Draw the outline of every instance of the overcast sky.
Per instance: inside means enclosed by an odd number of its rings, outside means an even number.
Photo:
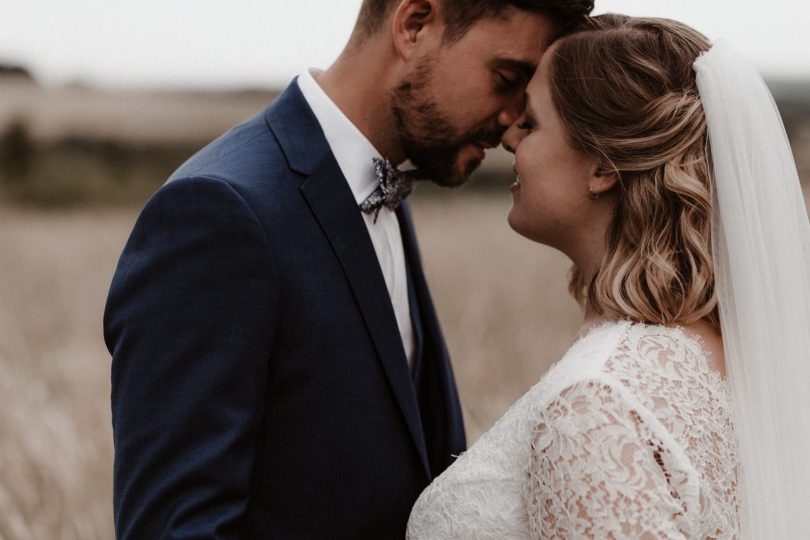
[[[353,26],[361,0],[0,0],[0,61],[17,61],[29,66],[42,81],[51,84],[79,81],[113,87],[227,87],[283,85],[304,67],[326,67],[341,50]],[[716,40],[720,36],[730,41],[751,58],[766,77],[810,77],[810,0],[596,0],[596,14],[608,11],[673,18],[684,21]]]

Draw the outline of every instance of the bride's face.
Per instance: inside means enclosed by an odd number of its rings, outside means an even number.
[[[549,84],[549,59],[554,47],[541,60],[539,68],[527,87],[527,107],[521,118],[510,127],[503,138],[504,147],[515,153],[516,182],[512,185],[513,205],[508,217],[509,224],[518,233],[528,238],[568,252],[570,246],[587,234],[596,232],[590,223],[595,201],[589,200],[589,191],[596,180],[597,161],[573,146],[564,124],[553,104]]]

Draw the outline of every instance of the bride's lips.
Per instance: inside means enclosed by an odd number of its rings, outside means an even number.
[[[514,192],[520,189],[520,175],[516,168],[516,166],[513,166],[513,170],[515,174],[515,181],[510,185],[510,189],[513,193]]]

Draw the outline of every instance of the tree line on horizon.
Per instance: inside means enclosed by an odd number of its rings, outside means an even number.
[[[68,134],[53,140],[39,140],[33,136],[30,124],[24,117],[11,115],[4,123],[0,118],[0,205],[7,204],[44,207],[120,204],[127,205],[142,204],[184,160],[209,141],[205,140],[168,143],[134,142],[86,135]],[[803,83],[784,81],[769,82],[789,136],[794,143],[794,152],[810,157],[810,80]],[[37,82],[31,71],[21,64],[0,61],[0,82],[7,80]],[[509,176],[481,170],[478,176],[487,176],[486,181],[470,183],[470,188],[481,190],[498,186],[512,180]],[[226,92],[238,99],[245,90]],[[806,173],[802,179],[806,183],[810,182]]]

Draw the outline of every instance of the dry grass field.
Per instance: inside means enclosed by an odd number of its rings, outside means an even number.
[[[97,540],[113,538],[111,500],[111,470],[112,452],[109,403],[109,357],[100,335],[103,304],[117,258],[137,214],[136,210],[90,210],[48,211],[3,209],[0,213],[0,390],[4,402],[0,412],[0,540]],[[565,351],[581,321],[578,309],[565,291],[567,260],[557,252],[522,239],[510,231],[504,220],[510,204],[507,193],[485,196],[471,191],[415,198],[414,212],[427,272],[453,360],[470,440],[476,439]]]
[[[109,402],[109,357],[101,337],[101,320],[104,301],[116,260],[137,214],[135,210],[77,210],[53,212],[4,209],[0,215],[0,393],[5,404],[0,410],[0,540],[78,539],[111,539],[111,436]],[[428,274],[452,354],[470,437],[477,438],[564,350],[578,326],[578,309],[564,292],[567,264],[561,255],[515,236],[503,220],[509,206],[508,193],[493,197],[456,193],[415,200],[414,208]]]

